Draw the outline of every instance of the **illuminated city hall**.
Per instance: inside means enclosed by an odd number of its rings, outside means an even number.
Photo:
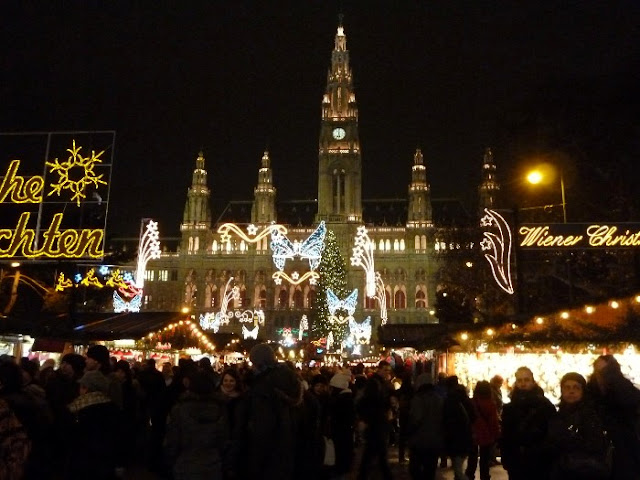
[[[354,316],[359,322],[370,315],[373,329],[382,323],[376,299],[365,296],[365,271],[359,266],[353,266],[350,261],[358,228],[364,225],[372,242],[376,269],[383,282],[389,323],[434,323],[438,321],[434,309],[438,270],[443,267],[442,255],[450,250],[472,248],[473,244],[455,241],[457,229],[479,225],[478,209],[469,215],[457,200],[440,200],[431,198],[427,160],[418,148],[412,158],[394,160],[395,168],[411,170],[406,194],[392,199],[368,199],[362,189],[363,161],[358,129],[358,111],[346,35],[341,23],[337,29],[325,91],[320,103],[321,126],[319,130],[317,199],[296,200],[280,199],[273,179],[277,177],[277,159],[272,159],[268,151],[256,159],[257,179],[252,200],[230,202],[222,212],[212,215],[207,173],[221,176],[222,172],[208,172],[205,154],[201,151],[195,160],[192,181],[186,196],[179,248],[174,252],[164,252],[161,257],[150,262],[146,273],[143,309],[161,311],[188,309],[196,315],[220,310],[229,289],[236,286],[239,294],[230,301],[229,308],[237,310],[258,309],[263,310],[266,320],[261,337],[269,338],[279,328],[298,327],[302,316],[308,314],[316,294],[314,277],[299,281],[309,269],[309,262],[302,258],[290,258],[283,266],[281,276],[289,281],[276,281],[272,275],[280,269],[274,263],[269,234],[253,242],[257,234],[275,224],[286,226],[288,240],[298,248],[316,231],[322,221],[334,234],[348,269],[348,288],[360,291]],[[486,150],[482,162],[479,154],[478,168],[482,170],[478,208],[493,207],[498,189],[491,150]],[[226,233],[222,236],[218,229],[226,223]]]

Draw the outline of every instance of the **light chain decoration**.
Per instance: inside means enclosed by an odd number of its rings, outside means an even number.
[[[232,234],[234,234],[243,240],[248,243],[257,243],[265,237],[275,231],[285,235],[288,231],[285,226],[278,224],[271,224],[258,233],[258,227],[252,224],[247,227],[247,235],[234,223],[225,223],[218,228],[217,232],[220,234],[222,243],[230,244]]]
[[[220,324],[220,318],[218,313],[210,312],[206,312],[208,313],[200,314],[199,321],[200,325],[203,330],[211,330],[215,333],[219,332]]]
[[[299,285],[305,281],[305,280],[309,280],[309,285],[316,285],[319,279],[319,274],[314,271],[310,271],[306,272],[301,276],[295,271],[290,277],[285,271],[277,271],[272,274],[273,281],[277,285],[281,285],[283,280],[294,286]]]
[[[61,272],[58,277],[58,279],[55,286],[55,291],[64,291],[65,289],[73,287],[73,281],[70,279],[65,278],[65,274]]]
[[[113,309],[115,313],[132,312],[139,312],[141,308],[142,300],[142,295],[136,295],[128,302],[124,301],[118,294],[116,291],[113,291]]]
[[[502,290],[509,294],[513,294],[514,290],[511,273],[511,262],[512,240],[511,228],[504,218],[496,211],[485,208],[485,215],[481,220],[481,226],[488,228],[492,227],[498,229],[498,234],[488,231],[483,232],[483,240],[480,242],[481,250],[487,252],[491,252],[484,255],[490,265],[495,281]]]
[[[326,292],[327,298],[327,306],[329,311],[331,315],[334,315],[337,310],[346,310],[350,316],[354,314],[357,306],[358,290],[357,288],[352,291],[345,299],[339,299],[332,290],[333,289],[328,288]]]
[[[257,325],[251,330],[247,329],[247,327],[243,325],[242,328],[243,337],[245,340],[248,339],[252,339],[257,340],[259,331],[259,327]]]
[[[229,318],[227,314],[228,308],[229,303],[233,300],[238,300],[240,297],[240,292],[238,287],[236,286],[229,288],[232,281],[233,281],[234,277],[230,277],[225,287],[225,294],[222,301],[220,313],[219,311],[216,315],[219,316],[219,321],[221,325],[229,325]]]
[[[295,241],[293,243],[280,231],[275,229],[271,231],[271,241],[270,245],[274,264],[279,271],[283,271],[287,260],[292,259],[296,256],[309,261],[310,270],[314,271],[319,265],[325,246],[324,240],[326,235],[326,227],[323,220],[311,235],[305,240],[301,242]]]
[[[299,326],[299,332],[298,337],[299,341],[302,341],[304,332],[308,331],[309,330],[309,326],[308,319],[306,315],[302,315]]]
[[[292,328],[288,327],[282,329],[282,338],[279,343],[284,346],[286,347],[290,347],[295,346],[296,342]]]
[[[369,315],[362,323],[358,323],[354,320],[349,320],[349,326],[350,336],[352,337],[355,344],[367,344],[370,342],[372,331],[371,321],[371,317]]]
[[[375,269],[373,254],[374,245],[369,236],[365,226],[359,226],[357,232],[355,239],[355,245],[353,248],[353,254],[351,258],[351,262],[352,266],[362,266],[365,271],[365,292],[367,297],[374,297],[376,294]]]
[[[149,260],[154,259],[159,259],[161,255],[158,226],[158,223],[152,220],[149,220],[144,231],[141,235],[138,250],[138,255],[137,266],[135,276],[135,286],[140,290],[142,290],[144,286],[144,279],[146,271],[146,267]]]
[[[384,283],[379,272],[376,272],[375,280],[376,282],[376,298],[380,307],[381,324],[384,325],[387,323],[388,316],[387,315],[386,300],[386,296]]]

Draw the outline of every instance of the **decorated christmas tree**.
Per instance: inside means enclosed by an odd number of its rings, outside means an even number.
[[[327,290],[330,289],[338,298],[345,298],[349,292],[347,288],[347,268],[346,263],[340,252],[335,235],[332,231],[328,229],[325,240],[325,248],[319,265],[318,272],[320,276],[317,287],[317,293],[312,312],[312,333],[315,338],[326,338],[332,332],[335,346],[339,346],[347,333],[348,323],[341,324],[337,322],[331,323],[327,300]],[[336,312],[341,313],[346,315],[346,312]]]

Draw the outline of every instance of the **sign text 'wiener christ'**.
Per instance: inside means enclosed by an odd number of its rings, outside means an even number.
[[[527,224],[518,226],[518,244],[520,248],[543,249],[589,249],[602,248],[609,249],[632,248],[640,248],[640,223],[572,223],[568,224]]]

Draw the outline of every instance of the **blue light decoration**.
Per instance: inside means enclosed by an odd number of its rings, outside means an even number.
[[[133,275],[131,272],[124,272],[123,275],[123,280],[128,283],[133,283],[134,280]]]
[[[356,309],[357,304],[358,292],[357,288],[352,291],[346,298],[342,300],[337,297],[333,291],[329,288],[326,292],[327,298],[327,306],[329,311],[331,315],[334,315],[337,310],[345,310],[350,314],[348,315],[353,315]]]
[[[100,275],[105,276],[109,273],[109,267],[105,265],[103,265],[99,267],[99,271]]]
[[[82,280],[82,274],[79,273],[74,276],[74,280],[76,283],[80,283]]]
[[[142,296],[138,295],[134,296],[130,302],[126,302],[120,297],[115,290],[113,293],[113,307],[115,313],[130,312],[139,312],[141,307],[142,300]]]
[[[511,273],[511,261],[512,239],[511,228],[503,217],[496,211],[484,208],[485,215],[481,220],[481,226],[488,228],[497,228],[498,234],[488,231],[483,231],[484,238],[480,243],[481,250],[489,252],[484,255],[490,266],[495,280],[498,286],[508,294],[513,294],[514,290]]]
[[[292,259],[297,256],[303,259],[308,259],[311,270],[315,270],[319,265],[325,246],[324,240],[326,235],[326,227],[323,220],[311,235],[307,239],[302,242],[296,241],[292,243],[281,231],[275,229],[271,231],[271,240],[270,245],[272,252],[272,258],[275,265],[278,270],[283,271],[287,259]]]
[[[368,344],[370,341],[372,330],[371,321],[371,317],[369,316],[361,323],[357,323],[354,319],[349,321],[350,338],[352,336],[354,344]]]

